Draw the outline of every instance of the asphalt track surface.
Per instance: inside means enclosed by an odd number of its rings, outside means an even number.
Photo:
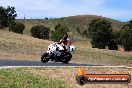
[[[98,66],[100,65],[90,64],[84,64],[70,63],[70,62],[67,64],[66,64],[59,62],[52,62],[50,61],[46,63],[44,63],[40,61],[25,61],[27,60],[23,61],[25,60],[20,61],[16,60],[0,60],[0,66],[57,66],[59,67],[63,66],[61,67],[65,66],[69,67],[67,66]]]
[[[67,64],[66,64],[59,62],[50,62],[52,61],[45,63],[44,63],[40,61],[32,61],[20,60],[22,61],[17,60],[13,60],[3,59],[5,60],[1,59],[0,62],[0,69],[15,68],[27,67],[25,68],[30,67],[78,67],[82,66],[83,67],[91,67],[92,66],[93,67],[110,68],[108,67],[113,68],[131,68],[132,70],[132,67],[126,66],[107,66],[103,65],[89,64],[85,64],[71,63],[71,62]]]

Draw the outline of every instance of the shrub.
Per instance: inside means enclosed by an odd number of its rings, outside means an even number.
[[[129,23],[125,24],[120,32],[120,42],[122,46],[123,46],[125,51],[131,51],[132,49],[132,19]]]
[[[66,25],[57,24],[54,28],[55,29],[52,33],[51,35],[51,39],[54,41],[59,41],[66,33],[67,35],[68,30],[69,31],[68,27],[64,26]]]
[[[108,49],[111,50],[118,50],[118,48],[116,40],[111,40],[108,45]]]
[[[24,28],[25,30],[25,25],[21,23],[17,22],[12,22],[9,26],[9,31],[12,31],[16,33],[23,34]]]
[[[36,38],[43,39],[49,39],[49,28],[46,27],[42,25],[37,25],[39,26],[34,26],[32,27],[30,33],[31,31],[31,36]]]

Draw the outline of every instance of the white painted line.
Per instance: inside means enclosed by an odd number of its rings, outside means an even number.
[[[81,67],[79,66],[1,66],[0,69],[4,69],[13,68],[74,68]],[[132,69],[132,67],[125,66],[80,66],[82,67],[89,67],[102,68],[128,68]]]

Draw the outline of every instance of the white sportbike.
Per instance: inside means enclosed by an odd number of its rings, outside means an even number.
[[[71,46],[67,47],[66,45],[66,49],[69,49],[68,53],[67,51],[64,51],[64,47],[59,44],[55,43],[51,43],[48,47],[48,51],[47,51],[42,55],[41,60],[44,64],[45,63],[49,61],[49,60],[57,62],[67,63],[71,60],[72,56],[71,52],[75,51],[76,47],[75,46]]]

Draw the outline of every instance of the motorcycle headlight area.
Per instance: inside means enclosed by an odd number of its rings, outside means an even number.
[[[75,51],[76,47],[74,46],[70,46],[70,50],[71,52]]]

